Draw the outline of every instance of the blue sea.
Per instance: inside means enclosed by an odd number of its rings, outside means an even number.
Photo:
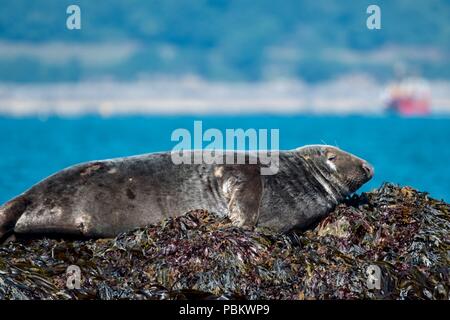
[[[353,153],[369,161],[375,168],[375,178],[360,190],[366,191],[379,186],[385,181],[411,186],[420,190],[429,192],[432,197],[450,201],[450,118],[405,118],[390,116],[371,117],[353,116],[288,116],[250,115],[248,116],[141,116],[111,117],[85,116],[73,118],[62,118],[58,117],[40,118],[35,117],[19,118],[0,117],[0,204],[24,191],[45,177],[68,166],[85,161],[125,156],[172,149],[176,143],[171,141],[171,133],[178,128],[185,128],[192,131],[194,120],[203,120],[203,129],[214,128],[222,130],[239,128],[248,129],[280,129],[280,149],[289,149],[308,144],[331,144]]]

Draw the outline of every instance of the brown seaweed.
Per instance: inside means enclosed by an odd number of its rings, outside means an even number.
[[[450,255],[450,205],[433,199],[426,194],[407,187],[384,184],[379,189],[351,197],[312,230],[303,233],[277,234],[269,230],[233,227],[229,220],[203,210],[196,210],[179,217],[169,219],[158,225],[138,229],[115,238],[85,241],[75,240],[39,239],[10,242],[0,247],[0,299],[362,299],[450,299],[449,269]],[[66,270],[69,265],[77,265],[81,271],[80,289],[69,289],[66,284],[67,280]],[[381,272],[379,286],[374,288],[367,285],[368,268],[377,266]]]

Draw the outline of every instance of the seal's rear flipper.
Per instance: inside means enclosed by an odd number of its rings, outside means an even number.
[[[0,209],[0,243],[5,242],[3,241],[10,237],[14,230],[15,225],[17,221],[24,212],[31,202],[25,195],[21,195],[5,203]]]

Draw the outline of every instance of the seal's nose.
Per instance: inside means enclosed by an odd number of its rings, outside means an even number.
[[[374,170],[373,165],[372,167],[369,163],[365,162],[362,165],[362,167],[364,170],[368,179],[370,179],[372,178],[374,174]]]

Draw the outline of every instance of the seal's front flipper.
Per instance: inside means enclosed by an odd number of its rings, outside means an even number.
[[[263,181],[260,172],[260,167],[257,165],[227,165],[222,167],[221,171],[222,185],[222,189],[228,202],[229,217],[236,226],[250,226],[252,227],[256,225],[259,217],[259,209],[262,196],[263,186]]]
[[[4,240],[10,237],[14,230],[15,225],[17,221],[26,210],[31,202],[24,194],[15,198],[3,205],[0,209],[0,243],[4,242]]]

